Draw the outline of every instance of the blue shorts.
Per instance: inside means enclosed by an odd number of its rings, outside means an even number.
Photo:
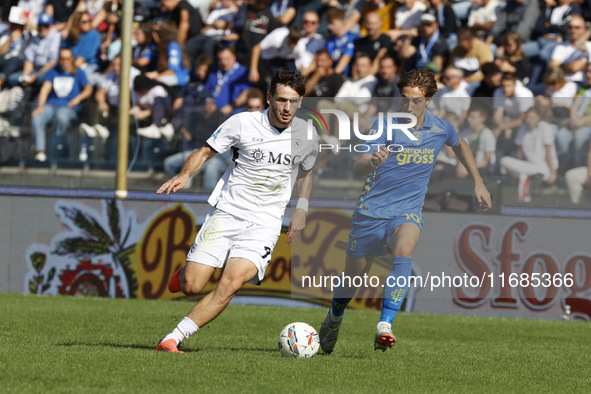
[[[389,253],[387,242],[395,229],[405,223],[413,223],[417,225],[422,232],[423,220],[422,209],[419,208],[402,214],[390,219],[377,219],[358,214],[353,215],[352,228],[349,236],[346,254],[350,257],[357,258],[362,258],[370,256],[380,256]]]

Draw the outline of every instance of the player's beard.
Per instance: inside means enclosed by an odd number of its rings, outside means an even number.
[[[290,112],[280,111],[282,110],[277,110],[275,111],[274,112],[274,116],[278,124],[282,125],[284,127],[289,127],[292,121],[293,117],[293,116]]]

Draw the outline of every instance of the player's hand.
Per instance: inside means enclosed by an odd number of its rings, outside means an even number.
[[[375,151],[372,155],[370,162],[374,165],[372,166],[376,168],[379,166],[389,157],[390,153],[390,152],[386,147],[382,147]]]
[[[179,190],[183,189],[188,180],[189,176],[181,174],[169,180],[162,185],[155,193],[160,194],[166,192],[166,195],[169,195],[171,191],[176,192]]]
[[[292,245],[296,240],[301,232],[304,228],[306,223],[306,218],[307,212],[303,209],[296,209],[290,220],[289,227],[287,234],[287,244]]]
[[[492,202],[490,194],[486,188],[483,184],[480,184],[475,186],[474,192],[477,200],[479,204],[483,211],[487,211],[492,208]]]

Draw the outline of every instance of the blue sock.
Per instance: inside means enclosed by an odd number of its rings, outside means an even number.
[[[351,300],[353,298],[333,298],[332,301],[332,312],[334,316],[343,316],[343,315],[348,304]]]
[[[382,311],[379,322],[386,322],[392,324],[402,304],[408,290],[411,273],[412,257],[395,257],[393,260],[393,267],[388,276],[389,279],[384,288]],[[397,286],[399,284],[405,286]]]

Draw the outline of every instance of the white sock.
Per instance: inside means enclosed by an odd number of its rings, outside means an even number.
[[[344,314],[340,316],[335,316],[333,313],[332,307],[331,306],[330,313],[330,320],[333,322],[338,322],[342,320],[344,316]]]
[[[164,341],[170,339],[174,339],[177,345],[184,340],[189,338],[199,330],[199,328],[190,318],[186,317],[177,325],[177,327],[162,340]]]
[[[377,326],[386,326],[391,329],[391,323],[385,322],[378,322]]]

